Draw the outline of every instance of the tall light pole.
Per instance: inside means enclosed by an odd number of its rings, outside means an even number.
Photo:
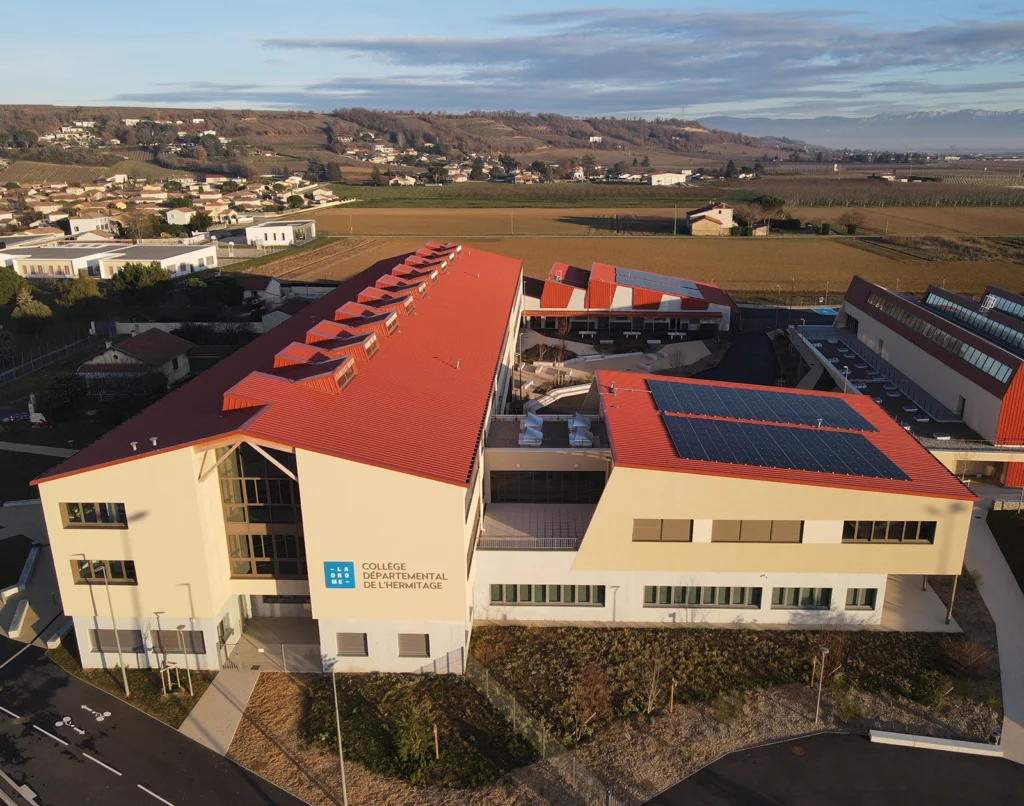
[[[331,668],[332,686],[336,716],[336,722],[339,750],[339,762],[341,774],[343,801],[343,806],[348,806],[347,795],[347,789],[344,762],[342,737],[340,719],[340,714],[336,684],[336,673]]]
[[[186,650],[183,635],[185,629],[186,629],[185,625],[178,625],[176,629],[178,633],[180,646],[183,654],[186,667],[188,683],[189,687],[190,697],[194,697],[193,685],[191,679],[190,668],[188,660],[188,654]]]
[[[830,651],[825,647],[821,647],[820,650],[822,656],[821,665],[819,672],[819,684],[816,707],[815,724],[818,724],[820,720],[820,707],[823,682],[825,667],[825,660]]]
[[[106,591],[117,651],[119,663],[122,673],[123,684],[126,698],[130,698],[130,690],[125,666],[115,617],[112,602],[109,585],[109,575],[105,563],[99,566],[103,572],[104,586]]]
[[[848,378],[849,374],[849,370],[848,366],[844,365],[843,368],[844,383],[843,388],[844,395],[847,391]]]

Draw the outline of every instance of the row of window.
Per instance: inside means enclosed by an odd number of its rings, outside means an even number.
[[[245,576],[306,579],[308,576],[303,535],[294,535],[228,534],[228,544],[232,576]]]
[[[950,353],[964,360],[1003,383],[1008,381],[1012,371],[1009,367],[988,355],[965,343],[951,334],[911,313],[895,303],[886,299],[876,292],[872,292],[867,299],[868,304],[923,336]]]
[[[520,605],[577,606],[594,606],[603,607],[605,603],[605,585],[589,585],[493,584],[489,587],[491,604]]]
[[[689,607],[708,608],[712,607],[731,608],[760,608],[762,603],[762,587],[685,586],[644,586],[644,606],[680,608]],[[829,608],[831,604],[831,588],[773,588],[771,605],[773,609],[808,609]],[[846,609],[859,609],[874,610],[878,589],[871,588],[847,589]]]
[[[844,521],[842,538],[843,542],[878,542],[933,543],[936,531],[936,521]]]
[[[993,298],[995,302],[994,307],[998,310],[1011,315],[1015,317],[1024,319],[1024,304],[1018,303],[997,295],[986,295]]]
[[[182,654],[206,655],[205,637],[202,631],[192,630],[160,629],[150,631],[150,641],[153,651],[166,655]],[[117,652],[119,643],[121,652],[132,653],[142,653],[146,651],[142,630],[122,629],[115,630],[111,629],[93,629],[89,631],[93,652]]]
[[[124,503],[102,503],[88,502],[86,503],[61,503],[61,509],[64,526],[70,528],[126,528],[128,524]]]
[[[71,561],[73,577],[76,584],[117,584],[138,585],[134,560],[80,560],[76,559]]]
[[[398,657],[430,658],[430,645],[429,634],[398,634]],[[359,657],[365,657],[369,656],[367,633],[337,633],[337,652],[338,656]]]
[[[1016,348],[1024,347],[1024,331],[1003,324],[990,319],[987,315],[977,312],[934,293],[928,293],[926,300],[927,304],[950,315],[966,324]]]

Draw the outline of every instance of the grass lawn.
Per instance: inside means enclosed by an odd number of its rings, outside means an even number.
[[[248,271],[263,265],[294,256],[304,252],[312,252],[329,245],[334,241],[324,237],[318,237],[298,247],[288,247],[274,251],[260,257],[221,266],[220,269],[225,272],[233,272]]]
[[[72,675],[124,700],[139,709],[175,728],[179,727],[214,679],[216,673],[191,671],[194,695],[189,697],[184,669],[182,675],[183,688],[167,695],[163,694],[159,674],[156,670],[128,669],[128,679],[131,696],[125,699],[120,669],[83,669],[78,654],[75,633],[71,632],[63,639],[61,647],[48,651],[47,656]]]
[[[29,486],[30,481],[56,465],[61,459],[57,457],[39,455],[8,451],[0,451],[0,502],[11,500],[21,500],[39,497],[37,489]]]
[[[412,784],[461,788],[477,787],[493,782],[512,769],[530,764],[536,757],[533,748],[515,732],[503,715],[493,708],[482,692],[462,676],[419,676],[388,674],[337,675],[338,692],[346,759],[356,761],[377,773],[398,777]],[[312,678],[307,702],[309,712],[305,724],[305,740],[337,752],[337,734],[330,676]],[[440,758],[435,758],[433,726],[437,726]]]
[[[14,535],[0,540],[0,589],[4,589],[17,583],[33,543],[31,539],[23,535]]]
[[[990,510],[987,516],[987,522],[1005,558],[1010,569],[1022,590],[1024,592],[1024,517],[1019,512],[1004,510],[999,511]]]

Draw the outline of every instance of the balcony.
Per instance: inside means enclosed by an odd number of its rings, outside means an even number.
[[[478,550],[520,551],[574,551],[578,550],[596,508],[595,504],[489,504],[485,511],[482,531],[477,544]]]

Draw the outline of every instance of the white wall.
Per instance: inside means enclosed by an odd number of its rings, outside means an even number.
[[[466,646],[468,628],[466,622],[458,622],[402,620],[337,620],[319,619],[321,650],[325,657],[334,658],[337,652],[337,633],[366,633],[368,652],[367,657],[338,656],[335,670],[341,672],[414,672],[436,660],[444,658],[446,654]],[[430,657],[398,657],[398,637],[399,633],[428,634]]]

